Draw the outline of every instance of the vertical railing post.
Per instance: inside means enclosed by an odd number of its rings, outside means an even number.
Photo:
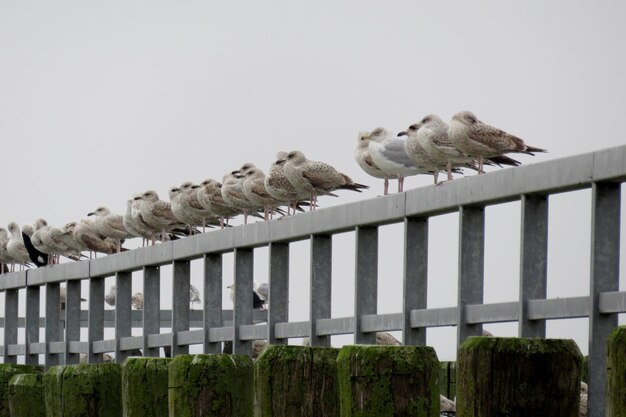
[[[30,343],[38,343],[40,339],[40,329],[39,325],[40,315],[40,285],[26,286],[26,318],[25,341],[25,364],[35,365],[39,364],[39,354],[31,354]]]
[[[132,273],[127,270],[122,272],[117,272],[115,278],[116,287],[115,302],[115,344],[116,348],[115,353],[116,362],[121,363],[130,355],[125,351],[121,350],[121,344],[120,339],[123,337],[128,337],[132,334],[131,330],[132,326],[131,317],[131,303],[132,281]]]
[[[4,329],[4,344],[5,348],[4,357],[4,363],[11,364],[17,364],[17,356],[13,356],[9,355],[9,345],[17,344],[18,336],[18,289],[7,289],[5,292],[5,305],[4,316],[5,320]]]
[[[104,277],[90,277],[89,282],[88,313],[88,363],[101,363],[103,358],[101,354],[95,354],[93,348],[94,342],[104,340]]]
[[[50,343],[60,341],[62,331],[60,319],[60,287],[59,283],[46,283],[46,291],[45,340],[46,344],[45,365],[46,369],[52,366],[59,365],[60,363],[60,355],[51,353],[50,350]]]
[[[311,271],[310,294],[310,345],[315,346],[330,347],[330,336],[317,336],[317,320],[331,317],[332,274],[332,235],[311,235]]]
[[[70,353],[70,343],[76,341],[80,341],[80,318],[81,296],[81,280],[71,280],[66,283],[65,317],[65,364],[78,364],[81,356],[77,353]]]
[[[355,282],[355,344],[376,344],[376,333],[372,332],[368,333],[363,332],[362,327],[362,315],[375,315],[377,311],[378,257],[378,228],[370,226],[358,226],[355,233],[356,249]]]
[[[484,207],[473,207],[461,206],[459,212],[459,223],[460,227],[459,238],[458,304],[457,321],[457,347],[469,336],[480,336],[482,332],[482,325],[471,325],[466,322],[466,305],[482,304],[483,300],[484,280]]]
[[[181,331],[189,330],[190,302],[190,262],[186,260],[174,261],[173,268],[172,308],[172,358],[178,354],[188,354],[189,350],[189,346],[180,346],[178,343],[178,332]]]
[[[426,345],[426,328],[412,329],[411,324],[411,310],[425,309],[427,305],[428,267],[428,218],[416,218],[406,217],[404,223],[404,270],[403,293],[403,344],[408,345]]]
[[[146,266],[143,270],[143,290],[144,300],[142,312],[143,318],[143,355],[147,357],[159,357],[159,348],[152,348],[148,346],[149,335],[160,334],[160,270],[159,266]]]
[[[235,280],[235,300],[233,312],[233,354],[241,354],[252,355],[252,345],[251,341],[244,341],[240,340],[240,326],[253,324],[253,249],[247,248],[236,248],[234,252],[235,262],[234,270]]]
[[[289,243],[273,243],[269,244],[269,297],[267,329],[268,329],[268,340],[269,344],[287,344],[287,339],[277,339],[275,333],[275,324],[288,322],[289,310]]]
[[[204,354],[221,353],[221,342],[213,343],[209,341],[210,328],[222,327],[222,286],[223,278],[222,253],[217,253],[213,254],[208,254],[204,256],[204,288],[203,305],[204,347]]]
[[[536,337],[545,338],[546,332],[546,325],[545,320],[528,320],[528,301],[534,299],[545,299],[547,294],[547,265],[548,243],[548,197],[541,195],[523,195],[521,199],[521,242],[520,271],[519,310],[519,320],[518,333],[519,337]]]
[[[589,321],[589,394],[588,407],[589,417],[597,417],[604,416],[605,411],[606,383],[606,366],[607,340],[610,333],[618,323],[618,314],[602,314],[599,310],[599,295],[603,292],[617,291],[619,287],[621,183],[593,183],[592,188],[591,266]]]

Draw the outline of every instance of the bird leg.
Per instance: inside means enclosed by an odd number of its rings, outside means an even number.
[[[449,180],[450,182],[453,178],[452,177],[451,168],[452,168],[451,164],[451,160],[448,160],[447,165],[448,182]]]
[[[479,169],[478,174],[484,174],[485,172],[483,171],[484,159],[482,156],[477,157],[479,158]]]
[[[404,178],[403,176],[399,176],[398,179],[398,193],[403,192],[403,186]]]
[[[244,225],[247,225],[247,220],[248,216],[247,212],[244,212]]]
[[[388,191],[389,181],[386,177],[384,180],[384,194],[385,196],[388,195]]]
[[[434,171],[434,175],[433,173],[434,179],[434,184],[437,185],[438,183],[438,175],[439,173],[437,167]]]

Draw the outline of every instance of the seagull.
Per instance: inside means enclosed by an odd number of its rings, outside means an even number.
[[[117,241],[118,245],[118,252],[121,252],[121,243],[126,239],[134,237],[134,235],[129,232],[124,225],[123,216],[112,213],[107,207],[102,206],[92,212],[88,213],[88,216],[95,216],[94,223],[94,228],[100,235]]]
[[[22,226],[22,238],[25,246],[29,255],[31,261],[38,267],[40,267],[48,265],[49,259],[48,253],[45,253],[39,250],[33,245],[31,241],[31,237],[34,233],[34,229],[32,225],[26,225]]]
[[[139,214],[146,224],[153,228],[156,232],[160,234],[161,238],[165,239],[168,233],[175,230],[182,231],[186,231],[186,226],[177,220],[172,212],[170,203],[159,199],[159,197],[156,191],[150,190],[143,193],[140,197],[135,197],[141,200],[139,207]]]
[[[538,152],[547,152],[547,150],[526,145],[523,140],[499,129],[486,124],[477,119],[475,115],[468,111],[464,111],[455,114],[452,118],[448,132],[449,138],[456,148],[467,154],[478,158],[478,163],[479,173],[483,172],[483,165],[485,159],[503,155],[507,153],[523,153],[531,155]]]
[[[241,174],[240,169],[224,175],[222,183],[221,192],[224,201],[231,207],[239,210],[244,213],[244,224],[247,224],[247,218],[250,214],[259,210],[260,206],[254,204],[247,199],[243,191],[243,177]],[[244,164],[245,168],[249,164]]]
[[[0,228],[0,274],[4,273],[10,263],[11,264],[13,262],[12,258],[8,255],[7,248],[7,244],[9,241],[9,236],[8,231],[4,228]]]
[[[198,290],[194,285],[190,284],[190,302],[192,305],[192,310],[194,304],[201,304],[200,294]]]
[[[66,287],[60,287],[59,290],[59,300],[60,308],[61,310],[65,310],[67,295],[67,291]],[[80,302],[88,301],[84,298],[80,298]]]
[[[279,201],[286,202],[288,209],[287,214],[290,214],[292,208],[294,215],[300,201],[307,199],[311,196],[298,190],[290,183],[285,174],[283,169],[288,153],[283,151],[279,151],[276,156],[276,160],[271,166],[264,180],[264,185],[267,192],[270,196]]]
[[[16,263],[22,267],[28,265],[30,258],[25,246],[23,240],[20,228],[17,223],[11,222],[8,226],[8,231],[11,235],[7,244],[7,254],[11,257],[13,266]],[[11,268],[14,270],[14,267]]]
[[[322,195],[337,196],[330,191],[340,189],[345,189],[359,192],[370,187],[356,183],[348,176],[338,171],[330,165],[323,162],[308,160],[301,151],[294,150],[288,154],[283,168],[288,180],[295,188],[304,192],[310,197],[310,209],[314,211],[317,196]]]
[[[222,184],[212,179],[207,179],[201,183],[200,187],[197,191],[197,198],[200,204],[206,209],[220,218],[220,227],[223,229],[228,223],[228,219],[239,214],[242,214],[242,211],[227,204],[223,199],[221,190]]]
[[[266,282],[258,284],[255,280],[254,283],[254,290],[258,295],[264,302],[267,302],[269,298],[269,287],[267,283]]]
[[[142,237],[142,246],[145,246],[146,241],[154,240],[156,234],[155,230],[146,224],[143,220],[140,213],[139,208],[141,204],[140,194],[135,194],[131,200],[127,200],[126,211],[123,217],[123,224],[127,231],[137,237]]]
[[[202,217],[197,217],[192,213],[188,212],[181,203],[182,192],[179,187],[171,187],[169,190],[169,195],[171,210],[175,218],[180,222],[185,224],[191,231],[196,224],[202,224],[203,220]]]
[[[257,310],[262,309],[264,308],[265,304],[265,302],[253,288],[253,309]],[[234,305],[235,303],[235,284],[233,284],[227,287],[230,291],[229,292],[229,296]]]
[[[132,307],[133,307],[137,310],[143,310],[144,298],[143,293],[139,292],[136,292],[136,293],[132,295],[131,301]]]
[[[92,222],[83,218],[75,227],[73,231],[73,237],[81,244],[87,247],[90,251],[108,254],[116,253],[118,247],[117,242],[109,238],[104,238],[98,234]]]
[[[384,179],[384,195],[388,195],[389,179],[396,179],[397,175],[389,175],[382,171],[374,161],[369,150],[370,136],[370,132],[359,132],[358,137],[357,146],[354,151],[353,156],[358,165],[368,174],[376,178]]]
[[[201,185],[196,185],[191,182],[185,182],[179,187],[180,191],[180,197],[179,202],[186,214],[200,220],[194,226],[202,226],[204,231],[205,227],[210,224],[215,224],[219,216],[217,216],[210,210],[201,205],[198,199],[198,190]]]
[[[104,296],[105,303],[111,306],[115,306],[116,302],[116,286],[114,283],[109,289],[108,293]]]
[[[417,166],[414,161],[409,158],[405,149],[405,140],[393,136],[388,130],[379,127],[373,130],[367,137],[369,140],[368,150],[375,164],[384,172],[389,175],[395,175],[398,179],[398,192],[402,192],[404,179],[407,176],[412,176],[429,172]]]
[[[75,239],[73,233],[77,223],[75,222],[70,222],[59,228],[52,227],[49,231],[51,238],[62,243],[67,248],[67,252],[62,254],[70,259],[79,260],[82,256],[81,251],[90,249],[88,247]]]
[[[244,194],[249,201],[255,205],[260,206],[264,208],[264,219],[267,221],[274,212],[285,200],[280,200],[276,199],[270,195],[265,187],[265,180],[266,176],[263,171],[256,167],[252,167],[245,172],[243,184],[243,190]]]

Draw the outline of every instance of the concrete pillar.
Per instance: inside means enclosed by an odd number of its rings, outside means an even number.
[[[439,361],[433,348],[425,346],[371,346],[358,345],[342,347],[337,360],[341,417],[406,417],[410,416],[431,417],[438,417],[440,397],[438,381],[439,369]]]
[[[22,374],[14,375],[9,382],[8,387],[9,408],[11,417],[45,417],[45,407],[43,385],[41,372],[34,374]]]
[[[122,399],[125,417],[143,417],[147,416],[156,417],[168,417],[168,367],[171,359],[165,358],[129,357],[124,363],[122,367]]]
[[[457,361],[457,417],[501,417],[505,410],[507,417],[526,417],[531,416],[554,417],[579,417],[580,383],[582,356],[574,341],[557,339],[504,338],[489,337],[470,337],[460,346]]]
[[[269,347],[260,355],[255,364],[255,417],[284,417],[297,416],[302,417],[339,416],[339,401],[336,371],[336,361],[339,350],[334,348],[275,345]]]
[[[0,364],[0,417],[10,417],[8,391],[8,384],[14,375],[21,374],[39,373],[43,372],[43,367],[34,365]]]

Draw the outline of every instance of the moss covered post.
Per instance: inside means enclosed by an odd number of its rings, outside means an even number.
[[[439,417],[439,387],[438,383],[439,361],[433,348],[424,346],[358,346],[346,346],[341,349],[337,361],[341,417],[403,417],[407,416],[432,417]]]
[[[51,367],[43,376],[46,413],[47,417],[122,417],[121,384],[121,365],[112,363],[91,364],[60,366]]]
[[[126,360],[122,368],[122,399],[125,417],[143,417],[147,416],[156,417],[168,417],[168,366],[171,360],[170,358],[163,358],[131,357]]]
[[[33,365],[0,364],[0,417],[10,417],[8,390],[8,384],[14,375],[21,374],[39,373],[43,372],[43,368],[39,366]]]
[[[336,372],[336,361],[339,350],[333,348],[275,345],[269,347],[260,355],[255,364],[255,417],[282,417],[297,416],[302,417],[339,416],[339,399]]]
[[[45,417],[44,394],[41,372],[35,374],[19,374],[12,377],[8,385],[8,396],[10,413],[11,417]]]
[[[214,355],[177,355],[169,364],[169,410],[170,416],[183,417],[229,417],[233,416],[242,417],[253,417],[253,382],[254,374],[252,358],[243,355],[212,354]]]
[[[526,417],[531,416],[554,417],[579,417],[579,411],[582,356],[573,340],[481,337],[470,337],[460,346],[457,361],[457,417]]]
[[[621,326],[614,329],[608,338],[607,347],[608,352],[607,363],[607,402],[606,417],[626,417],[626,326]]]

